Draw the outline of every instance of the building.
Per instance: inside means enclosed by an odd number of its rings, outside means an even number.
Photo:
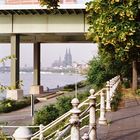
[[[38,4],[39,2],[39,0],[6,0],[5,3],[8,4]],[[60,3],[76,3],[76,0],[60,0]],[[1,0],[3,1],[5,0]]]
[[[67,48],[64,56],[64,60],[62,61],[60,56],[59,59],[54,61],[54,64],[53,62],[52,67],[65,67],[72,66],[72,59],[71,50],[69,49],[68,51]]]

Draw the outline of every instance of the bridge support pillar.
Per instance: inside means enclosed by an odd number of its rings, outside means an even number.
[[[40,42],[36,42],[35,44],[34,42],[34,52],[33,50],[34,54],[34,63],[33,61],[34,65],[34,67],[33,74],[34,72],[33,77],[33,86],[31,86],[30,90],[30,94],[42,94],[43,92],[43,86],[40,85],[40,77],[41,79],[40,74],[40,66],[41,68],[40,63],[40,58],[41,54],[40,56],[41,45],[40,47]]]
[[[18,34],[15,34],[11,35],[11,57],[12,55],[11,64],[11,89],[6,91],[8,92],[7,93],[6,98],[9,98],[15,100],[21,99],[23,96],[23,91],[20,86],[21,82],[20,84],[20,36]]]
[[[16,34],[15,35],[11,35],[11,56],[13,56],[16,58],[12,58],[11,61],[11,87],[15,88],[15,89],[19,88],[19,84],[20,80],[19,82],[20,76],[20,72],[19,74],[20,66],[20,36]]]

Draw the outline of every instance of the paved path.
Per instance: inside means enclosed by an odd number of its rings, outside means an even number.
[[[110,120],[110,125],[106,126],[97,126],[98,140],[140,140],[140,99],[136,98],[131,98],[127,97],[125,100],[125,104],[124,108],[122,108],[115,112],[111,112],[107,114],[107,118],[109,122]]]
[[[22,109],[8,113],[1,113],[0,116],[0,125],[16,126],[24,126],[31,125],[32,123],[31,111],[31,107],[29,106],[30,107],[26,107]],[[43,106],[55,103],[57,99],[55,99],[59,96],[56,96],[55,97],[47,99],[48,100],[43,100],[40,102],[36,104],[35,105],[35,109],[36,111],[43,107]],[[75,94],[75,92],[70,92],[60,95],[61,96],[70,96]],[[13,128],[12,128],[7,129],[9,130],[5,129],[5,132],[9,131],[8,132],[9,134],[13,134],[14,130]],[[77,90],[82,93],[83,92],[88,90],[85,88],[80,88],[82,89]],[[45,96],[44,98],[46,98]]]

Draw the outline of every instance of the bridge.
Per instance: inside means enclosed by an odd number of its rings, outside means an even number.
[[[31,88],[31,92],[36,92],[37,95],[43,92],[43,87],[40,82],[40,48],[41,50],[40,43],[50,43],[58,42],[56,43],[65,42],[73,42],[78,43],[83,42],[87,42],[84,35],[88,28],[88,26],[86,23],[85,5],[83,1],[83,3],[78,3],[78,1],[72,0],[68,0],[60,1],[60,7],[55,11],[47,9],[46,6],[41,6],[37,0],[1,0],[0,5],[0,43],[11,43],[11,55],[16,57],[16,59],[12,59],[11,64],[11,86],[18,89],[18,84],[20,80],[19,74],[20,58],[20,43],[34,43],[34,74],[33,87]]]

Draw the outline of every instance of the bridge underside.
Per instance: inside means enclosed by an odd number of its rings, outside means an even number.
[[[89,42],[86,38],[84,33],[35,33],[31,34],[27,33],[29,34],[17,34],[20,35],[20,43],[33,43],[37,42],[44,43],[71,43],[69,42],[74,43],[85,43]],[[11,41],[11,35],[13,34],[1,34],[0,37],[0,43],[10,43]]]
[[[55,13],[52,11],[46,9],[46,7],[44,8],[38,5],[34,5],[32,6],[28,5],[23,7],[22,5],[13,6],[8,5],[0,7],[0,43],[11,43],[11,55],[15,55],[16,59],[11,60],[11,86],[12,86],[19,89],[18,84],[20,80],[20,76],[19,72],[20,68],[20,43],[32,43],[34,44],[33,59],[34,57],[33,63],[34,67],[33,86],[32,94],[36,92],[38,89],[38,93],[42,93],[42,88],[39,86],[41,85],[40,80],[40,65],[41,61],[40,57],[41,47],[40,43],[83,43],[90,42],[86,40],[85,34],[88,30],[88,26],[86,20],[85,10],[85,6],[79,5],[75,4],[77,5],[71,5],[70,7],[67,5],[60,7]]]

